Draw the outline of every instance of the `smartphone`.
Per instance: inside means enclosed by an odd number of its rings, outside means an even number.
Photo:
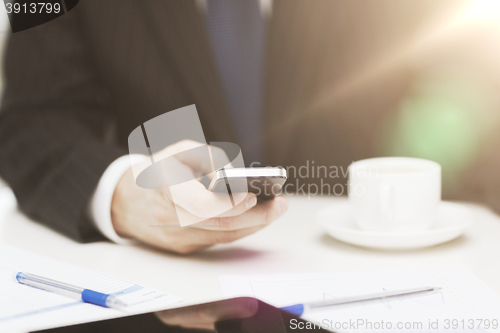
[[[218,170],[208,186],[208,190],[215,192],[233,193],[240,192],[251,192],[256,194],[259,200],[268,200],[273,198],[280,193],[283,186],[287,179],[287,174],[286,169],[279,167],[255,167],[253,168],[225,168]]]

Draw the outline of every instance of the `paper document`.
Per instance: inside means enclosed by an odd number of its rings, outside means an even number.
[[[225,297],[251,296],[278,307],[310,302],[399,290],[416,287],[435,286],[442,288],[439,292],[420,295],[410,295],[308,310],[301,316],[305,319],[317,323],[326,329],[341,332],[375,332],[414,331],[418,332],[461,331],[476,332],[499,331],[500,323],[500,299],[487,285],[466,269],[451,267],[452,268],[400,269],[360,272],[343,272],[265,275],[227,275],[219,277]]]
[[[20,249],[0,245],[0,331],[24,331],[48,328],[111,318],[133,313],[139,313],[161,309],[182,299],[179,297],[161,292],[97,272],[74,265],[65,263]],[[114,295],[129,305],[127,309],[127,313],[82,302],[53,293],[23,285],[14,280],[13,275],[20,271],[24,271],[80,287]]]

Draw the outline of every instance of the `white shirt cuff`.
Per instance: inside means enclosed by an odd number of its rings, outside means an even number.
[[[106,237],[110,240],[118,244],[128,245],[137,243],[136,241],[121,237],[117,234],[113,227],[111,217],[111,203],[116,186],[126,171],[134,165],[138,164],[148,158],[146,155],[134,154],[132,155],[126,155],[117,159],[110,164],[101,177],[94,193],[93,194],[89,203],[89,215],[97,229]]]

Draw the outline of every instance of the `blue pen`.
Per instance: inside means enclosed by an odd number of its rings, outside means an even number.
[[[15,276],[15,280],[22,284],[72,298],[79,299],[87,303],[109,308],[121,309],[127,306],[127,305],[113,296],[82,288],[61,282],[24,272],[18,272]]]
[[[335,299],[324,301],[319,301],[301,304],[297,304],[289,306],[283,307],[281,309],[286,311],[297,316],[301,315],[308,309],[318,308],[322,307],[346,304],[350,303],[359,302],[398,296],[420,294],[425,294],[438,291],[442,288],[438,287],[420,287],[418,288],[413,288],[396,291],[387,291],[379,293],[349,297]]]

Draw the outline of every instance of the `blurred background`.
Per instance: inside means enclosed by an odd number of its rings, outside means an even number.
[[[380,128],[380,154],[407,155],[435,160],[442,165],[444,182],[448,191],[452,191],[451,184],[458,184],[457,178],[477,164],[478,160],[491,154],[498,156],[500,152],[498,133],[500,110],[500,2],[493,0],[477,0],[475,1],[458,1],[454,9],[430,22],[428,26],[423,28],[421,34],[409,48],[399,50],[393,54],[393,59],[385,61],[396,61],[405,54],[413,60],[413,69],[419,74],[397,108],[395,113],[383,120],[383,124]]]
[[[323,76],[327,88],[302,95],[312,98],[302,104],[303,120],[317,118],[310,123],[312,135],[304,135],[297,139],[297,147],[301,141],[305,151],[296,154],[310,157],[287,165],[303,165],[314,160],[317,165],[335,165],[344,166],[355,160],[379,156],[410,156],[438,161],[443,166],[443,199],[467,200],[486,203],[500,212],[500,138],[500,0],[474,0],[454,1],[440,0],[435,1],[379,1],[354,2],[350,11],[339,15],[332,1],[331,20],[337,22],[331,34],[315,39],[325,43],[323,57],[343,64],[330,71],[327,65],[317,69],[315,75]],[[342,156],[333,162],[309,147],[317,147],[327,138],[332,155]],[[299,116],[295,120],[297,126],[308,126],[299,123]],[[317,32],[310,35],[311,39],[321,34]]]
[[[338,13],[333,10],[331,20],[338,21],[339,31],[344,34],[349,21],[364,21],[354,26],[365,27],[358,31],[347,31],[347,37],[337,39],[335,34],[320,36],[314,33],[314,25],[305,39],[318,36],[316,42],[331,41],[332,48],[326,45],[322,60],[343,61],[342,70],[336,72],[331,85],[322,85],[319,91],[313,86],[305,88],[304,97],[296,108],[302,109],[299,113],[314,120],[304,126],[318,126],[318,137],[324,131],[335,132],[331,145],[335,152],[346,152],[333,163],[346,166],[355,159],[377,156],[412,156],[438,161],[443,167],[444,197],[486,202],[500,211],[500,177],[497,171],[500,167],[500,0],[448,0],[430,1],[419,7],[425,14],[415,12],[415,22],[406,22],[413,32],[398,31],[397,12],[406,10],[410,0],[391,2],[393,14],[386,17],[374,15],[376,6],[386,2],[372,1],[360,2],[351,8],[353,12]],[[315,159],[318,165],[333,164],[330,160],[304,153],[302,161],[291,160],[276,152],[270,160],[270,164],[285,164],[299,166]],[[5,41],[10,32],[5,6],[0,6],[0,52],[3,57]],[[324,76],[326,81],[331,79],[329,71],[317,67],[310,75]],[[386,79],[402,73],[409,78],[401,87],[397,86],[400,81]],[[310,142],[302,141],[304,148],[317,144],[312,137]],[[384,104],[384,100],[397,95],[396,102]],[[376,87],[380,83],[384,88],[383,92],[364,87]],[[374,27],[382,26],[391,27],[385,30],[370,29],[372,22]],[[3,75],[0,71],[0,91],[4,85]],[[291,115],[292,127],[300,123],[299,118],[294,120]],[[402,17],[406,20],[413,18],[407,15]]]
[[[499,135],[500,99],[500,2],[493,0],[479,0],[475,1],[459,1],[454,9],[429,23],[428,27],[424,27],[420,36],[410,48],[400,51],[402,55],[407,52],[418,75],[393,114],[383,120],[378,141],[380,154],[399,155],[406,155],[430,159],[439,162],[443,168],[443,188],[445,197],[486,202],[498,211],[500,207],[500,178],[496,171],[500,166],[500,139]]]

